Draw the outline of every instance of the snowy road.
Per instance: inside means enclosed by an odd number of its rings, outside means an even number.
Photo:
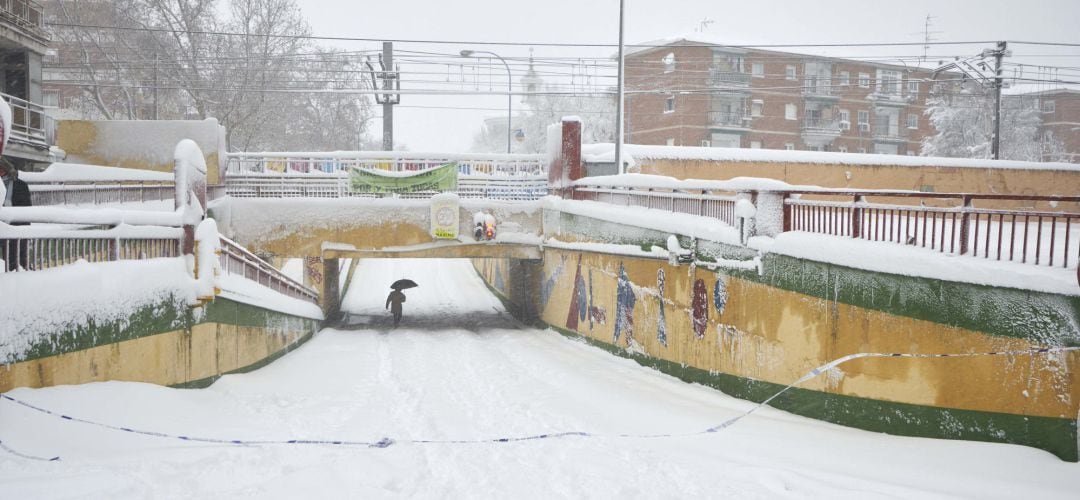
[[[127,434],[48,416],[0,401],[0,440],[22,453],[63,457],[60,462],[37,462],[0,452],[0,498],[337,498],[428,497],[569,498],[937,498],[942,497],[1073,498],[1080,489],[1080,465],[1061,462],[1046,452],[1017,446],[893,437],[824,424],[766,408],[721,433],[671,438],[618,438],[617,434],[694,433],[744,411],[752,405],[703,387],[690,385],[555,333],[519,328],[464,261],[400,261],[366,261],[344,302],[355,326],[340,330],[326,329],[297,351],[256,372],[226,377],[205,390],[177,390],[143,384],[114,382],[11,392],[12,396],[87,419],[160,432],[233,439],[335,439],[375,441],[387,436],[397,441],[386,449],[324,446],[235,446],[200,444]],[[402,277],[414,278],[422,287],[408,291],[403,324],[395,330],[383,308],[388,283]],[[580,430],[594,435],[507,443],[419,444],[408,440],[480,440]]]

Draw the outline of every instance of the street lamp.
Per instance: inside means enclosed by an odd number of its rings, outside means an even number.
[[[512,77],[510,69],[506,61],[499,55],[489,51],[483,51],[463,50],[459,53],[463,57],[470,57],[476,54],[489,54],[497,58],[503,63],[506,68],[508,77],[508,110],[507,133],[507,154],[511,153],[511,131],[512,109]]]

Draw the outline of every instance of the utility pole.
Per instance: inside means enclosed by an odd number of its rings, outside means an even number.
[[[159,56],[157,52],[155,52],[154,59],[153,76],[154,80],[153,89],[153,120],[159,120],[159,103],[158,99],[159,91],[159,74],[158,70],[159,62]]]
[[[992,155],[995,160],[1000,159],[1000,142],[1001,120],[1001,96],[1003,84],[1002,71],[1002,62],[1007,50],[1007,42],[999,41],[994,52],[995,62],[995,75],[993,84],[995,104],[993,125],[994,127],[992,141]]]
[[[616,171],[619,175],[625,173],[622,158],[623,132],[624,94],[624,0],[620,0],[619,5],[619,32],[617,94],[617,100],[615,142],[615,153]]]
[[[377,92],[374,95],[376,103],[383,105],[383,133],[382,148],[385,152],[394,150],[393,133],[393,106],[400,103],[400,93],[395,91],[400,91],[400,71],[395,69],[393,63],[393,53],[392,42],[383,42],[383,51],[380,57],[380,72],[376,73],[370,62],[365,62],[371,77],[372,89]],[[383,90],[390,92],[383,94],[376,91]]]

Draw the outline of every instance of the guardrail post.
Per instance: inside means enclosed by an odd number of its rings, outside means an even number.
[[[972,203],[972,195],[964,195],[962,198],[962,208],[963,212],[961,217],[960,238],[960,255],[964,255],[968,253],[969,249],[969,241],[968,241],[970,225],[970,210]]]
[[[854,206],[852,210],[851,220],[850,221],[852,238],[860,238],[862,235],[862,219],[863,211],[861,204],[865,202],[864,196],[856,195],[854,201]]]
[[[792,206],[786,202],[790,199],[791,193],[789,192],[782,192],[780,195],[782,207],[782,232],[790,232],[792,229]]]

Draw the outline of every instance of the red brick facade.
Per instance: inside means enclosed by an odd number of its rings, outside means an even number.
[[[626,57],[627,113],[627,139],[628,143],[780,149],[918,154],[922,138],[933,132],[924,114],[930,71],[905,67],[753,49],[739,49],[680,41],[669,45],[639,51]],[[865,124],[859,126],[860,110]]]

